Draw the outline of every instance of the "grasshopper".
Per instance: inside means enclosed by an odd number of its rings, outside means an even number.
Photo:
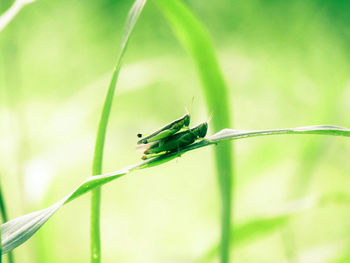
[[[182,132],[177,133],[158,141],[148,144],[146,149],[144,152],[145,155],[141,157],[144,160],[164,154],[178,151],[182,148],[191,144],[197,140],[197,139],[204,138],[206,135],[208,127],[208,122],[204,122],[194,127]]]
[[[139,144],[148,144],[148,143],[164,139],[174,134],[183,128],[188,126],[190,122],[190,114],[186,113],[184,116],[166,125],[149,135],[143,138],[142,139],[143,134],[137,134],[137,137],[142,138],[136,143]]]

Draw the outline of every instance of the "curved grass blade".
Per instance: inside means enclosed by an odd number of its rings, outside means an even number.
[[[2,184],[0,184],[0,206],[1,222],[5,222],[8,221],[7,211],[6,209],[5,202],[3,197],[2,188]],[[12,252],[9,252],[7,256],[8,257],[8,261],[9,263],[13,263],[14,262],[14,258]],[[1,242],[0,245],[0,263],[1,263],[2,247]],[[0,241],[1,239],[1,228],[0,230]]]
[[[3,249],[2,253],[4,254],[10,251],[14,248],[23,243],[28,239],[53,215],[62,204],[62,201],[61,201],[45,209],[38,211],[16,218],[5,223],[1,226],[2,236]]]
[[[36,0],[16,0],[8,10],[0,16],[0,31],[1,31],[9,24],[20,11],[24,6],[35,1]]]
[[[61,200],[53,205],[45,209],[28,214],[11,220],[1,225],[3,254],[7,253],[20,245],[30,238],[41,226],[45,224],[50,217],[63,205],[69,202],[91,190],[101,185],[111,181],[129,172],[128,168],[109,174],[98,176],[92,176],[84,181],[84,182],[71,193]]]
[[[147,0],[136,0],[129,12],[126,23],[123,36],[120,53],[115,66],[106,96],[103,108],[101,115],[97,133],[94,153],[92,173],[94,175],[102,174],[102,166],[104,146],[108,122],[111,109],[116,86],[118,78],[124,55],[126,51],[129,39],[136,23]],[[92,193],[91,200],[91,227],[90,231],[91,241],[91,253],[90,258],[92,263],[99,263],[101,260],[100,228],[100,210],[101,188],[95,188]]]
[[[208,33],[202,24],[180,0],[155,0],[169,22],[176,36],[185,48],[193,58],[201,81],[203,91],[206,101],[208,112],[215,110],[216,114],[212,122],[214,131],[219,131],[221,127],[231,127],[230,106],[228,92],[211,40]],[[215,158],[221,198],[221,263],[229,263],[229,258],[231,211],[231,188],[233,185],[233,179],[232,144],[223,143],[215,149]]]
[[[229,129],[225,129],[217,133],[198,143],[191,145],[177,153],[170,154],[154,158],[115,172],[103,175],[89,177],[71,193],[61,200],[48,208],[19,217],[11,220],[1,225],[3,254],[7,253],[20,245],[30,238],[61,206],[68,203],[89,191],[129,173],[136,170],[147,168],[162,164],[171,160],[179,156],[188,151],[213,144],[221,143],[228,140],[232,140],[253,137],[280,134],[314,134],[340,136],[350,137],[350,129],[333,126],[311,126],[307,127],[287,129],[252,131],[240,131]]]
[[[294,128],[274,129],[267,130],[249,131],[245,131],[230,129],[225,129],[211,136],[208,139],[214,142],[218,141],[235,139],[252,137],[259,136],[271,135],[284,134],[313,134],[324,135],[345,136],[349,137],[349,129],[337,126],[325,125],[316,125],[314,126],[307,126]]]

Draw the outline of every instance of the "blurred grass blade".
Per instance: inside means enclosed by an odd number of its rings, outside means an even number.
[[[6,209],[5,203],[3,197],[2,188],[2,184],[0,184],[0,209],[1,219],[4,223],[5,222],[8,220]]]
[[[35,1],[36,0],[16,0],[9,9],[0,16],[0,31],[1,31],[9,24],[24,6]]]
[[[2,185],[0,182],[0,208],[1,218],[1,222],[5,222],[9,220],[8,219],[5,202],[4,199],[2,191]],[[11,251],[7,254],[8,260],[9,263],[13,263],[14,261],[13,255]],[[0,263],[2,263],[1,262],[2,256],[1,258],[2,252],[2,246],[0,241]],[[0,230],[0,240],[2,240],[1,237],[1,227]]]
[[[279,230],[285,230],[291,220],[296,216],[311,209],[321,208],[328,204],[344,204],[349,205],[349,195],[337,194],[336,196],[308,197],[301,200],[294,201],[288,204],[285,204],[280,211],[272,215],[253,218],[242,223],[236,225],[234,229],[235,235],[233,236],[234,242],[231,243],[231,248],[234,244],[235,247],[247,244],[251,244],[256,240],[266,237]],[[219,251],[218,245],[213,245],[202,257],[199,261],[201,263],[206,263],[213,262],[218,255]]]
[[[147,0],[136,0],[128,15],[125,27],[122,41],[120,53],[115,66],[104,103],[99,123],[96,139],[93,162],[92,174],[97,175],[102,173],[102,167],[104,146],[108,122],[116,86],[123,58],[126,51],[129,39],[135,25]],[[91,200],[91,227],[90,231],[91,241],[91,262],[98,263],[101,261],[100,229],[100,209],[101,189],[97,188],[93,190]]]
[[[217,131],[223,127],[232,127],[230,120],[230,108],[228,91],[209,35],[202,24],[180,0],[155,0],[161,10],[165,15],[177,37],[193,58],[202,84],[202,87],[206,100],[208,112],[215,110],[215,118],[211,121],[214,131]],[[231,213],[231,188],[233,184],[231,177],[234,178],[232,165],[232,144],[225,143],[215,148],[215,156],[221,199],[221,263],[229,263],[229,257]]]
[[[2,242],[0,242],[0,263],[2,262]],[[0,240],[2,240],[2,229],[0,226]]]
[[[337,255],[337,257],[329,262],[332,263],[349,263],[350,261],[350,253],[348,249],[345,249],[343,253],[338,253],[341,255]]]
[[[225,129],[217,133],[198,143],[191,145],[177,153],[167,155],[148,160],[121,170],[104,175],[92,176],[87,179],[71,193],[61,200],[48,208],[26,215],[13,219],[1,225],[3,254],[7,253],[20,245],[30,238],[62,205],[66,204],[93,189],[118,178],[134,170],[147,168],[162,164],[171,160],[179,156],[188,151],[198,148],[230,140],[269,135],[280,134],[317,134],[339,136],[345,136],[350,137],[350,129],[333,126],[310,126],[306,127],[274,130],[252,131],[241,131]],[[271,220],[264,223],[273,225]],[[333,200],[332,199],[322,200],[324,204],[328,200]],[[245,229],[255,229],[250,226]],[[344,198],[338,198],[337,200],[344,200]],[[232,237],[237,241],[237,237]]]
[[[235,234],[232,238],[231,246],[238,246],[244,244],[245,242],[262,238],[272,233],[280,228],[284,226],[288,223],[292,216],[290,215],[278,215],[280,216],[275,216],[268,218],[259,218],[253,219],[245,223],[235,226],[233,230]],[[204,263],[211,262],[216,258],[219,252],[219,245],[215,245],[209,249],[199,261],[200,263]]]

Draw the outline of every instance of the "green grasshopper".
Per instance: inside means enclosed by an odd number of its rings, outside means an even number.
[[[166,125],[149,135],[141,139],[136,143],[139,144],[148,144],[148,143],[164,139],[174,134],[183,128],[188,126],[190,122],[190,114],[187,112],[184,116]],[[139,133],[138,135],[136,136],[140,138],[144,135]]]
[[[146,149],[144,152],[145,155],[141,157],[144,160],[164,154],[178,151],[182,148],[191,144],[197,140],[205,137],[207,132],[208,126],[208,122],[204,122],[194,127],[182,132],[177,133],[158,141],[153,142],[146,145]]]

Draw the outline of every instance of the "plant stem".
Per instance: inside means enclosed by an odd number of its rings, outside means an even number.
[[[101,193],[101,189],[102,188],[98,187],[96,189],[92,190],[91,201],[91,262],[96,263],[94,262],[98,263],[101,262],[101,252],[100,231],[100,207]]]
[[[97,175],[102,174],[102,169],[103,153],[106,134],[107,127],[115,89],[119,71],[119,67],[117,67],[114,72],[106,97],[102,112],[97,134],[94,154],[92,174]],[[90,255],[92,263],[101,263],[101,252],[100,229],[100,212],[101,192],[101,188],[97,187],[96,189],[92,190],[91,201],[91,255]]]
[[[208,112],[215,110],[215,117],[213,118],[212,125],[214,131],[218,131],[223,127],[231,127],[229,95],[210,37],[204,26],[186,6],[180,0],[155,0],[158,4],[168,20],[175,34],[194,60],[199,77],[201,81],[201,85],[206,101]],[[232,156],[231,144],[225,143],[215,148],[215,153],[216,167],[219,184],[220,195],[221,199],[221,244],[220,263],[228,263],[230,260],[230,240],[231,208],[231,187],[233,187],[231,177],[233,177]]]
[[[221,201],[221,225],[220,260],[221,263],[226,263],[230,262],[230,244],[231,222],[231,188],[233,184],[231,178],[231,170],[227,168],[227,163],[231,162],[231,143],[226,142],[217,146],[215,150],[216,166],[218,177],[220,191]]]
[[[98,175],[102,174],[102,166],[104,146],[108,122],[111,109],[116,86],[123,58],[133,29],[141,13],[146,2],[146,0],[136,0],[131,8],[127,18],[122,41],[120,53],[113,71],[112,76],[104,103],[97,134],[93,162],[92,175]],[[98,187],[92,191],[91,202],[91,251],[90,253],[91,263],[100,263],[101,261],[100,223],[100,212],[101,188]]]

